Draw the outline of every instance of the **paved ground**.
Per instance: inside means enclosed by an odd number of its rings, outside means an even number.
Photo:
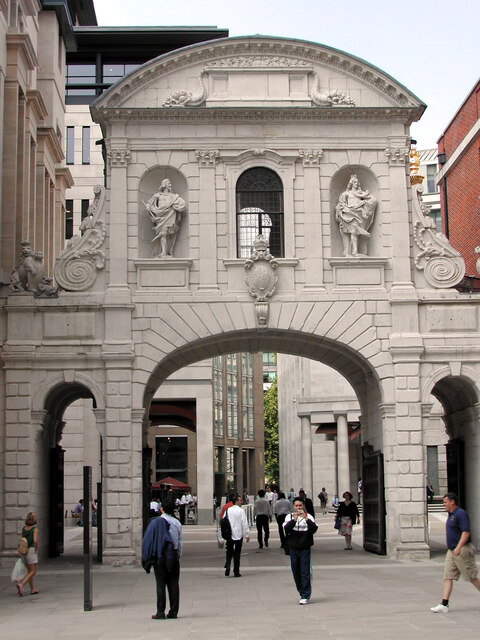
[[[477,638],[480,621],[480,595],[472,585],[462,582],[455,584],[450,614],[433,614],[428,609],[441,598],[442,577],[444,514],[430,514],[432,545],[434,549],[431,560],[424,562],[396,562],[364,552],[361,547],[361,528],[357,527],[353,552],[343,551],[344,544],[333,529],[333,516],[318,517],[319,528],[312,557],[313,571],[313,591],[311,604],[300,608],[287,558],[279,548],[278,533],[272,537],[270,547],[259,552],[255,539],[244,545],[241,563],[242,578],[224,577],[223,570],[224,553],[217,548],[213,527],[184,527],[185,544],[181,572],[181,592],[180,617],[176,620],[153,621],[150,615],[155,612],[155,587],[153,575],[148,575],[140,568],[116,568],[94,565],[94,611],[83,612],[83,579],[81,550],[81,529],[75,526],[67,531],[67,553],[65,557],[43,562],[39,567],[37,585],[40,591],[38,595],[19,598],[9,578],[9,569],[0,570],[0,637],[10,640],[31,637],[37,640],[76,639],[103,640],[118,639],[209,640],[213,638],[279,640],[300,636],[314,638],[400,640]]]

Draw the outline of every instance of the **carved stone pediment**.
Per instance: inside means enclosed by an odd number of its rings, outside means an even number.
[[[244,266],[246,273],[245,280],[250,294],[255,300],[257,323],[260,328],[266,327],[268,320],[268,299],[275,293],[278,277],[275,272],[278,265],[277,261],[268,251],[269,245],[267,240],[260,234],[254,242],[252,253],[250,257],[245,261]]]
[[[415,265],[418,270],[424,271],[425,278],[428,284],[435,288],[452,288],[461,281],[465,273],[465,263],[460,253],[453,248],[445,235],[436,231],[434,222],[428,215],[429,207],[423,203],[422,195],[423,191],[423,184],[413,184],[412,188],[413,194],[414,228],[414,236],[415,242],[420,251],[415,258]]]
[[[98,271],[105,267],[105,254],[102,248],[105,240],[104,206],[105,200],[105,188],[98,184],[94,189],[95,197],[88,211],[89,215],[82,222],[80,229],[83,235],[75,235],[68,242],[65,248],[58,256],[55,263],[54,274],[56,282],[66,291],[85,291],[94,284]]]

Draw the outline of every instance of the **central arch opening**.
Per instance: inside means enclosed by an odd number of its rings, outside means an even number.
[[[376,373],[358,353],[334,341],[290,331],[267,330],[235,332],[192,343],[177,351],[158,365],[145,388],[144,403],[150,419],[144,431],[144,520],[150,515],[152,488],[165,489],[161,481],[172,477],[184,483],[197,500],[195,520],[203,524],[211,524],[213,516],[213,494],[218,502],[231,490],[253,496],[270,481],[285,493],[304,488],[321,514],[318,493],[329,484],[329,509],[334,495],[350,490],[356,502],[358,482],[362,476],[362,444],[367,446],[369,453],[382,450],[381,392]],[[278,478],[265,477],[263,459],[263,354],[278,354],[279,458]],[[383,487],[379,492],[377,476],[370,485],[372,502],[369,506],[367,491],[364,508],[367,535],[380,538],[384,554],[385,525],[384,520]],[[254,433],[249,435],[249,406],[248,379],[250,372],[257,388],[257,407],[252,409],[258,413],[258,388],[260,393],[262,432],[258,439],[258,414]],[[184,403],[191,403],[194,426],[184,423]],[[216,389],[223,385],[226,398],[220,410]],[[235,403],[234,391],[241,395]]]

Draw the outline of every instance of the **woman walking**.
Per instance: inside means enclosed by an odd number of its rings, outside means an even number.
[[[34,586],[33,579],[37,571],[38,559],[38,537],[37,518],[35,512],[29,512],[25,520],[25,524],[22,530],[21,536],[27,539],[28,547],[28,551],[25,558],[26,567],[28,572],[24,579],[17,583],[18,596],[23,596],[23,588],[28,581],[31,589],[31,594],[37,594],[38,590]]]
[[[360,517],[357,505],[352,499],[353,495],[348,491],[343,493],[344,502],[340,503],[337,512],[336,517],[340,524],[338,532],[339,534],[345,536],[346,545],[345,550],[352,550],[351,542],[352,534],[352,529],[354,524],[360,524]]]

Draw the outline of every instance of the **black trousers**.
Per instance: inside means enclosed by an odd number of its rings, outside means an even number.
[[[277,521],[278,529],[281,543],[281,547],[284,548],[285,546],[286,539],[283,526],[286,516],[286,514],[275,515]]]
[[[225,568],[229,570],[231,562],[233,556],[234,571],[234,575],[238,575],[240,568],[240,559],[242,546],[243,542],[243,538],[238,540],[230,540],[226,541],[226,559]]]
[[[153,565],[156,582],[157,600],[157,615],[161,615],[165,613],[166,603],[166,588],[168,592],[170,606],[169,613],[177,615],[179,608],[179,578],[180,568],[179,559],[175,557],[174,565],[171,571],[167,570],[164,559],[162,557],[159,562]]]
[[[256,516],[257,537],[259,546],[262,547],[263,545],[263,531],[264,533],[264,540],[266,544],[269,538],[269,515],[260,514]]]

